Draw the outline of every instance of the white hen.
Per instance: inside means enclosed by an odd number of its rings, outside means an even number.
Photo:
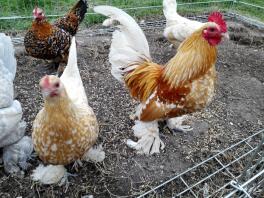
[[[13,81],[15,77],[16,69],[16,60],[14,56],[14,48],[11,41],[10,37],[2,33],[0,33],[0,94],[0,148],[4,148],[3,153],[3,159],[5,171],[9,173],[14,173],[19,172],[20,168],[25,169],[27,168],[26,162],[30,155],[33,149],[32,146],[31,139],[28,137],[23,138],[25,132],[26,124],[25,122],[21,121],[22,117],[22,108],[20,103],[16,100],[13,101]],[[22,166],[18,165],[22,163]]]
[[[165,16],[166,20],[166,27],[163,34],[174,46],[178,46],[180,42],[182,42],[186,38],[191,35],[194,31],[202,27],[205,24],[200,22],[188,19],[179,15],[177,12],[177,4],[176,0],[163,0],[163,12]]]

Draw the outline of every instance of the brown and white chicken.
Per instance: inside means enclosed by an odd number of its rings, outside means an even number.
[[[94,161],[102,161],[105,155],[103,151],[92,148],[96,141],[98,136],[99,129],[96,117],[91,107],[89,107],[87,99],[77,64],[77,59],[75,38],[73,37],[70,50],[68,63],[61,77],[60,78],[52,75],[46,76],[41,79],[40,84],[41,91],[44,98],[44,106],[37,115],[33,125],[33,132],[32,137],[35,149],[40,159],[46,164],[52,164],[46,167],[41,165],[34,171],[33,178],[35,180],[39,180],[43,183],[48,184],[57,182],[65,175],[66,171],[63,165],[66,165],[81,159],[87,160],[89,158]]]
[[[134,134],[138,139],[137,143],[131,140],[127,141],[128,146],[132,147],[140,153],[149,154],[158,153],[160,149],[164,148],[164,144],[159,136],[158,120],[166,120],[171,130],[176,129],[187,130],[182,125],[182,116],[203,109],[211,102],[214,95],[216,76],[215,64],[217,57],[217,46],[227,34],[227,29],[226,24],[220,12],[212,12],[208,18],[208,22],[194,32],[182,42],[178,49],[176,54],[169,62],[164,65],[158,64],[152,61],[147,40],[143,32],[133,18],[123,11],[117,8],[109,6],[97,6],[93,10],[108,17],[103,23],[103,25],[112,25],[115,20],[119,22],[118,29],[114,31],[109,56],[109,60],[112,66],[112,75],[118,80],[124,83],[128,89],[131,96],[140,102],[135,114],[136,120],[133,128]]]

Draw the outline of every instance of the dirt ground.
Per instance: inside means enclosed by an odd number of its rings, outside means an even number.
[[[92,195],[96,197],[133,197],[142,193],[174,175],[179,173],[198,162],[244,138],[264,127],[264,68],[262,64],[264,59],[264,34],[239,24],[229,22],[231,40],[224,43],[219,47],[219,54],[217,63],[218,79],[218,86],[216,95],[211,105],[205,110],[191,115],[188,121],[193,127],[193,131],[174,135],[161,123],[161,137],[166,146],[162,153],[147,157],[138,154],[126,146],[125,140],[129,138],[134,139],[132,132],[133,121],[128,118],[137,103],[132,101],[126,89],[111,76],[108,57],[111,35],[91,36],[91,32],[98,27],[92,27],[87,30],[83,30],[78,33],[77,39],[79,43],[78,50],[78,63],[89,101],[90,106],[95,110],[100,126],[100,137],[98,143],[102,143],[106,154],[106,160],[101,164],[96,164],[85,162],[83,167],[77,172],[68,166],[68,171],[77,175],[69,178],[69,187],[54,185],[42,185],[33,182],[30,178],[32,171],[41,161],[36,157],[32,157],[31,163],[32,165],[23,178],[5,174],[2,167],[0,171],[0,197],[80,197],[86,195]],[[38,71],[47,62],[35,59],[21,53],[21,46],[17,46],[17,57],[18,65],[15,83],[16,97],[22,104],[24,112],[23,118],[27,123],[27,134],[30,135],[32,123],[43,102],[38,85],[39,80],[45,74]],[[159,63],[166,63],[175,53],[175,49],[171,49],[168,42],[162,36],[162,29],[145,30],[154,60]]]

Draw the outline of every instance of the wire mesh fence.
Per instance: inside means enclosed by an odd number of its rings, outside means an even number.
[[[37,5],[45,10],[46,14],[51,21],[55,18],[64,15],[74,4],[77,0],[0,0],[0,30],[16,31],[25,29],[30,26],[32,18],[32,10]],[[207,13],[213,10],[229,11],[230,12],[237,13],[256,18],[258,20],[264,20],[264,2],[257,0],[253,1],[258,1],[258,5],[256,5],[249,0],[240,1],[236,0],[178,0],[178,9],[180,13],[185,15]],[[92,9],[95,5],[113,5],[127,10],[132,15],[138,18],[145,18],[153,15],[163,17],[162,10],[162,0],[143,0],[145,1],[137,0],[89,0],[89,9],[84,24],[86,26],[92,23],[100,22],[102,20],[102,16],[96,15]]]
[[[207,197],[205,198],[214,197],[224,197],[228,198],[233,197],[264,197],[264,129],[258,132],[220,152],[213,156],[182,173],[175,176],[156,187],[138,197],[138,198],[147,197]]]
[[[264,197],[264,130],[262,130],[244,140],[241,141],[222,151],[182,173],[172,178],[153,189],[152,189],[139,197],[222,197]],[[199,1],[191,0],[186,1],[177,1],[179,13],[183,14],[189,18],[201,21],[205,21],[209,12],[213,10],[220,10],[224,12],[225,18],[243,21],[260,29],[264,29],[264,23],[260,22],[264,20],[264,2],[256,0],[254,1],[247,0],[243,1],[227,0],[203,0]],[[32,15],[32,11],[35,5],[43,8],[50,20],[66,13],[76,0],[0,0],[0,30],[7,31],[13,31],[22,30],[30,26]],[[89,25],[100,21],[102,17],[93,13],[92,8],[96,5],[100,5],[104,4],[111,5],[126,9],[133,17],[148,19],[139,25],[144,29],[159,28],[164,28],[165,24],[165,20],[162,13],[162,0],[90,0],[88,13],[84,25]],[[111,33],[114,29],[101,29],[93,30],[90,35]],[[13,38],[13,41],[19,43],[23,42],[22,38]],[[261,3],[257,5],[253,4],[256,1]]]

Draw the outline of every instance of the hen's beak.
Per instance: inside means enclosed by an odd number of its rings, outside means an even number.
[[[222,33],[221,35],[225,40],[229,40],[230,38],[228,33],[226,32],[227,33]]]

